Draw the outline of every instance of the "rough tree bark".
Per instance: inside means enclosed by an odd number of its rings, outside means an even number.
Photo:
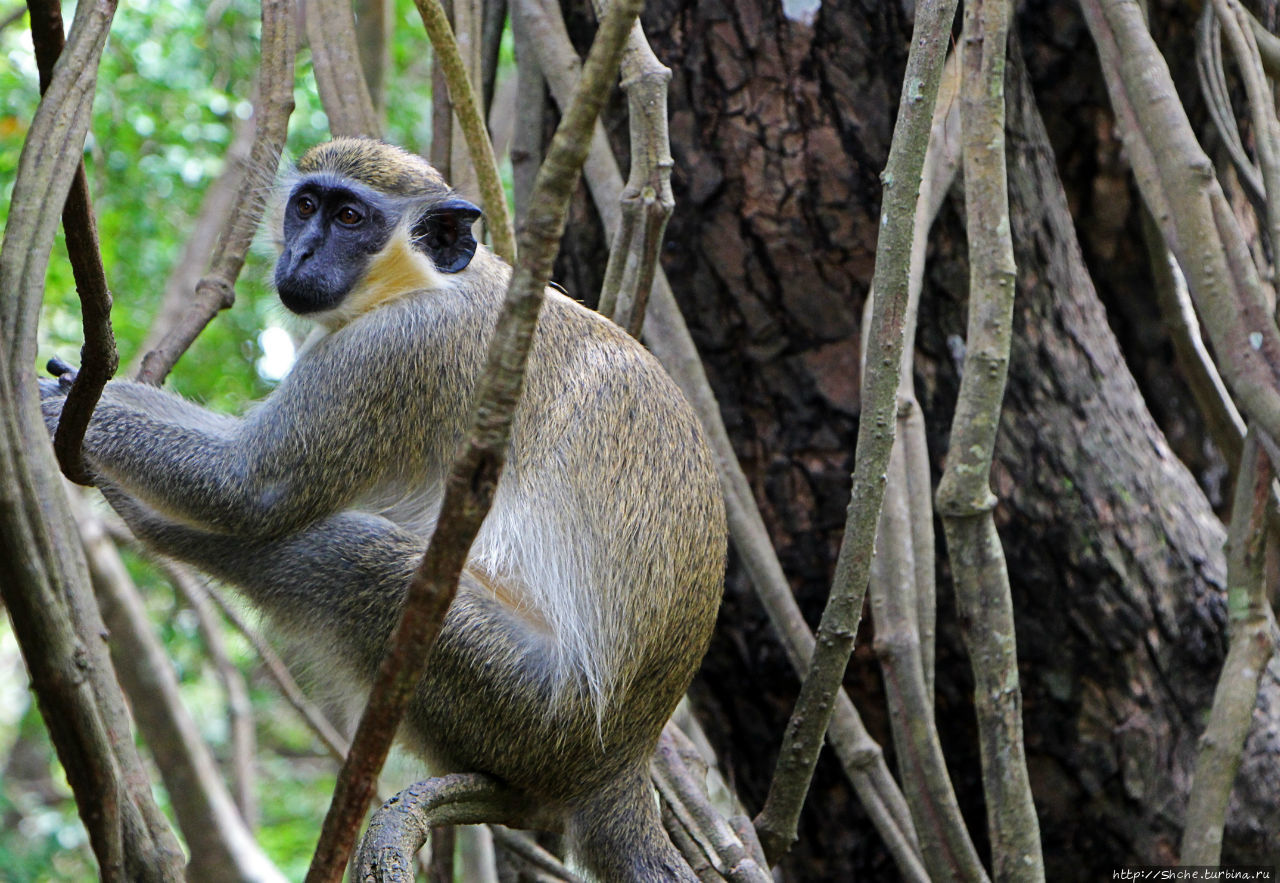
[[[1222,531],[1204,494],[1165,440],[1135,382],[1088,273],[1106,272],[1104,261],[1083,262],[1053,153],[1024,79],[1010,84],[1010,175],[1019,278],[1014,350],[993,482],[1015,599],[1032,785],[1042,822],[1048,879],[1086,879],[1122,862],[1173,862],[1198,738],[1224,652]],[[900,4],[860,0],[803,4],[745,0],[736,4],[652,0],[643,20],[656,52],[673,70],[670,103],[677,206],[663,259],[705,359],[732,434],[800,601],[816,623],[840,536],[858,417],[858,320],[872,272],[883,168],[911,25]],[[750,809],[762,800],[797,683],[741,571],[734,568],[715,641],[695,693],[709,732]],[[957,385],[954,343],[963,339],[967,279],[961,214],[954,200],[939,224],[922,309],[915,370],[937,474]],[[835,764],[820,763],[797,847],[784,865],[795,880],[895,876]],[[1269,847],[1263,832],[1280,830],[1280,775],[1273,764],[1280,727],[1280,686],[1275,665],[1264,683],[1228,827],[1225,859],[1263,859]],[[942,559],[937,713],[966,815],[980,841],[984,824],[969,681]],[[890,748],[866,621],[846,682],[872,731]],[[1044,112],[1061,133],[1064,119],[1092,118],[1106,142],[1106,102],[1093,71],[1076,76],[1087,88],[1052,90]],[[591,298],[591,262],[604,263],[587,235],[565,243],[564,264],[580,295]],[[1073,207],[1096,186],[1097,164],[1065,166]],[[1105,291],[1121,291],[1156,315],[1154,296],[1128,276]],[[1031,3],[1056,26],[1076,21],[1073,3]],[[1029,45],[1043,72],[1062,45]],[[1173,414],[1179,434],[1195,423],[1160,402],[1158,416]],[[1142,379],[1152,376],[1149,347],[1138,354]],[[1140,229],[1121,218],[1109,228],[1118,237]],[[1071,56],[1075,66],[1097,66],[1088,51]],[[1140,237],[1120,248],[1141,256]]]

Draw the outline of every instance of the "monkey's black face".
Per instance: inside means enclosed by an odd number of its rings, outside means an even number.
[[[295,187],[286,205],[283,225],[284,245],[276,266],[275,283],[283,304],[295,313],[304,314],[320,312],[336,307],[364,275],[371,258],[386,245],[398,220],[384,200],[372,191],[352,182],[330,182],[316,176],[304,180]]]
[[[390,198],[346,176],[318,173],[307,176],[295,186],[286,205],[283,223],[284,245],[276,266],[275,283],[283,304],[297,314],[312,314],[336,308],[365,275],[373,257],[386,248],[405,211],[415,213],[408,233],[414,249],[426,255],[440,272],[456,274],[468,266],[478,246],[470,228],[482,212],[464,199],[448,196],[424,207],[422,200]]]

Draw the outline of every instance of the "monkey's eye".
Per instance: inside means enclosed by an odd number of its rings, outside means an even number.
[[[300,217],[305,218],[314,214],[317,209],[317,204],[313,198],[304,195],[297,198],[295,202],[295,210]]]
[[[342,224],[348,226],[355,226],[363,220],[363,216],[358,211],[351,207],[347,206],[340,209],[336,216],[338,221]]]

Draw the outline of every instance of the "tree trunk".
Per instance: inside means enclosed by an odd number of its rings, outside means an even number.
[[[1081,256],[1063,188],[1024,74],[1010,86],[1010,176],[1019,279],[1015,344],[993,482],[1015,598],[1031,778],[1041,818],[1049,880],[1095,879],[1120,863],[1173,862],[1198,738],[1224,652],[1222,527],[1191,474],[1170,449],[1134,381]],[[859,407],[858,322],[873,266],[883,169],[911,26],[900,4],[860,0],[807,4],[751,0],[730,4],[653,0],[643,20],[654,49],[674,71],[670,100],[677,208],[668,230],[664,263],[707,365],[730,431],[800,602],[814,624],[828,587],[846,506]],[[713,647],[694,691],[703,719],[750,811],[761,803],[798,684],[742,572],[734,565]],[[963,339],[967,275],[961,215],[952,204],[939,222],[926,281],[916,359],[917,389],[926,412],[937,477],[957,388],[955,348]],[[890,861],[834,762],[820,763],[797,845],[784,864],[792,880],[893,876]],[[1280,689],[1274,667],[1263,688],[1231,814],[1224,860],[1274,858],[1263,832],[1280,830],[1280,777],[1274,763],[1280,725]],[[937,711],[954,778],[976,839],[985,847],[971,689],[943,559]],[[892,754],[866,617],[846,682],[868,725]],[[1123,292],[1156,313],[1150,288]],[[603,259],[566,243],[571,264]],[[1074,5],[1054,2],[1051,13],[1074,21]],[[1122,245],[1141,256],[1139,238]],[[1117,237],[1138,228],[1120,222]]]

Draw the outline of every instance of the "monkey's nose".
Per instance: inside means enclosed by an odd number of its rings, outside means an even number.
[[[288,275],[295,275],[301,268],[315,253],[315,248],[306,245],[305,245],[288,250],[285,255],[285,266]]]

